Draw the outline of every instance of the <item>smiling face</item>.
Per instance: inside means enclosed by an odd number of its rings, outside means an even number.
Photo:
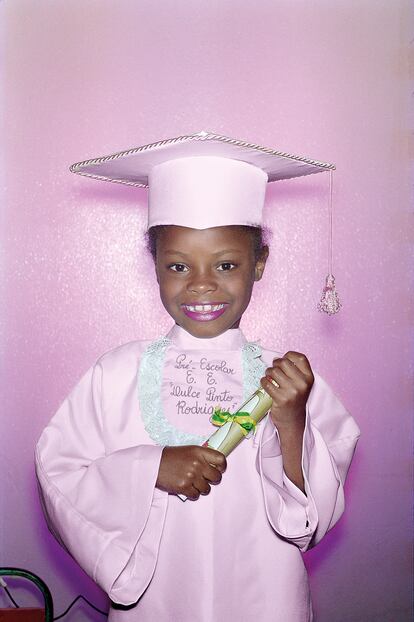
[[[176,323],[195,337],[208,338],[217,336],[230,328],[237,328],[250,300],[254,282],[260,279],[263,273],[268,253],[268,248],[264,246],[258,258],[255,250],[251,235],[238,226],[226,226],[200,230],[177,226],[165,226],[157,237],[155,264],[161,299],[166,310]]]

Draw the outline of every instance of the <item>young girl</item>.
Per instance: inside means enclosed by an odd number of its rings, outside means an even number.
[[[37,473],[47,520],[53,533],[87,573],[108,593],[112,603],[108,619],[112,622],[224,622],[307,622],[312,619],[308,580],[300,552],[316,544],[337,521],[344,510],[343,485],[360,430],[324,381],[313,371],[305,355],[294,351],[281,354],[246,340],[238,325],[250,301],[254,283],[263,276],[268,254],[260,226],[266,182],[325,170],[330,166],[215,135],[202,133],[169,140],[73,166],[72,170],[91,177],[149,187],[149,247],[153,256],[161,300],[175,323],[168,334],[156,340],[131,342],[106,354],[86,373],[41,435],[36,452]],[[272,398],[271,412],[229,457],[202,445],[215,430],[209,419],[217,406],[231,413],[261,385]]]

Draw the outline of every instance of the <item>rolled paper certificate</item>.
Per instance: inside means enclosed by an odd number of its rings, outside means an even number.
[[[240,443],[251,430],[255,430],[256,426],[265,416],[271,407],[272,403],[272,399],[263,388],[259,388],[233,415],[217,410],[212,417],[213,424],[221,426],[203,445],[221,452],[227,457]],[[177,494],[181,500],[185,501],[187,497],[181,494]]]
[[[205,446],[218,450],[227,457],[238,445],[249,432],[250,430],[254,430],[258,422],[262,420],[272,406],[272,398],[267,394],[263,388],[259,388],[234,414],[229,416],[227,421],[206,441]],[[246,420],[250,423],[250,427],[244,424]],[[220,415],[220,411],[214,413]],[[214,420],[214,414],[212,419]]]

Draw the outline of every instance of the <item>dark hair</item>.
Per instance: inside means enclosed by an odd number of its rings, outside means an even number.
[[[256,262],[260,257],[264,248],[267,244],[268,232],[265,228],[261,227],[242,225],[229,225],[244,232],[251,237]],[[170,225],[159,225],[151,227],[145,234],[147,248],[155,263],[156,257],[156,248],[158,236]]]

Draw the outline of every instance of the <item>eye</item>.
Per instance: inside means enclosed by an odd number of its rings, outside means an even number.
[[[169,269],[176,272],[184,272],[188,271],[188,267],[184,264],[179,263],[175,263],[168,266]]]
[[[232,270],[237,267],[236,264],[235,264],[231,262],[222,262],[217,268],[218,270],[223,271],[228,271]]]

